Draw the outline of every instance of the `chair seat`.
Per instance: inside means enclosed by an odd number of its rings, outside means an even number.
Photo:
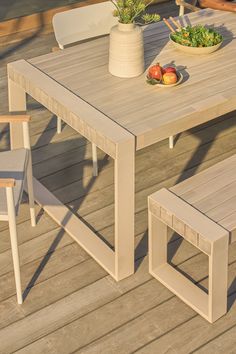
[[[18,213],[18,209],[21,201],[23,190],[26,171],[28,160],[28,149],[18,149],[10,151],[2,152],[0,154],[0,178],[15,178],[16,184],[13,189],[14,191],[14,198],[16,211],[16,215]],[[8,213],[7,207],[6,192],[6,188],[0,188],[0,215],[7,215]]]

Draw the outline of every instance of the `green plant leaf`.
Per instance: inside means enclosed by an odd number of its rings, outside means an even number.
[[[222,35],[215,31],[214,29],[206,27],[202,25],[197,25],[192,27],[190,26],[184,27],[174,33],[171,34],[171,39],[177,43],[185,46],[194,47],[208,47],[216,45],[222,42],[223,38]]]
[[[155,85],[161,83],[161,81],[153,78],[150,78],[147,76],[146,82],[151,85]]]
[[[144,23],[148,23],[157,22],[160,20],[160,16],[157,14],[150,14],[146,13],[146,9],[153,1],[154,0],[147,1],[149,0],[111,0],[115,7],[115,11],[113,12],[113,16],[118,17],[120,23],[128,24],[131,23],[135,23],[138,19],[142,19]]]

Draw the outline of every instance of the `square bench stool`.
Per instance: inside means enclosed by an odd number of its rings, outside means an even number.
[[[188,179],[169,189],[162,189],[148,197],[149,225],[149,272],[176,295],[211,323],[215,321],[227,312],[228,245],[236,240],[236,155],[227,159]],[[209,257],[209,272],[208,293],[202,290],[173,267],[167,261],[167,235],[169,227],[204,253]]]

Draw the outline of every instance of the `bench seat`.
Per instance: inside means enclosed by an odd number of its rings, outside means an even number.
[[[149,223],[149,272],[157,279],[211,323],[215,321],[227,312],[227,284],[228,262],[228,245],[236,240],[236,155],[231,157],[184,181],[169,189],[162,189],[148,197]],[[209,257],[209,280],[208,293],[200,289],[170,265],[167,260],[167,233],[169,227]]]

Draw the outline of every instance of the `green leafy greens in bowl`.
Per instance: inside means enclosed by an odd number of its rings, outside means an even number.
[[[210,47],[220,44],[223,40],[223,39],[222,35],[217,32],[213,29],[212,28],[208,28],[202,25],[198,25],[194,26],[191,26],[183,27],[179,30],[174,33],[171,33],[170,38],[175,42],[181,45],[189,47],[195,47],[199,48]]]

